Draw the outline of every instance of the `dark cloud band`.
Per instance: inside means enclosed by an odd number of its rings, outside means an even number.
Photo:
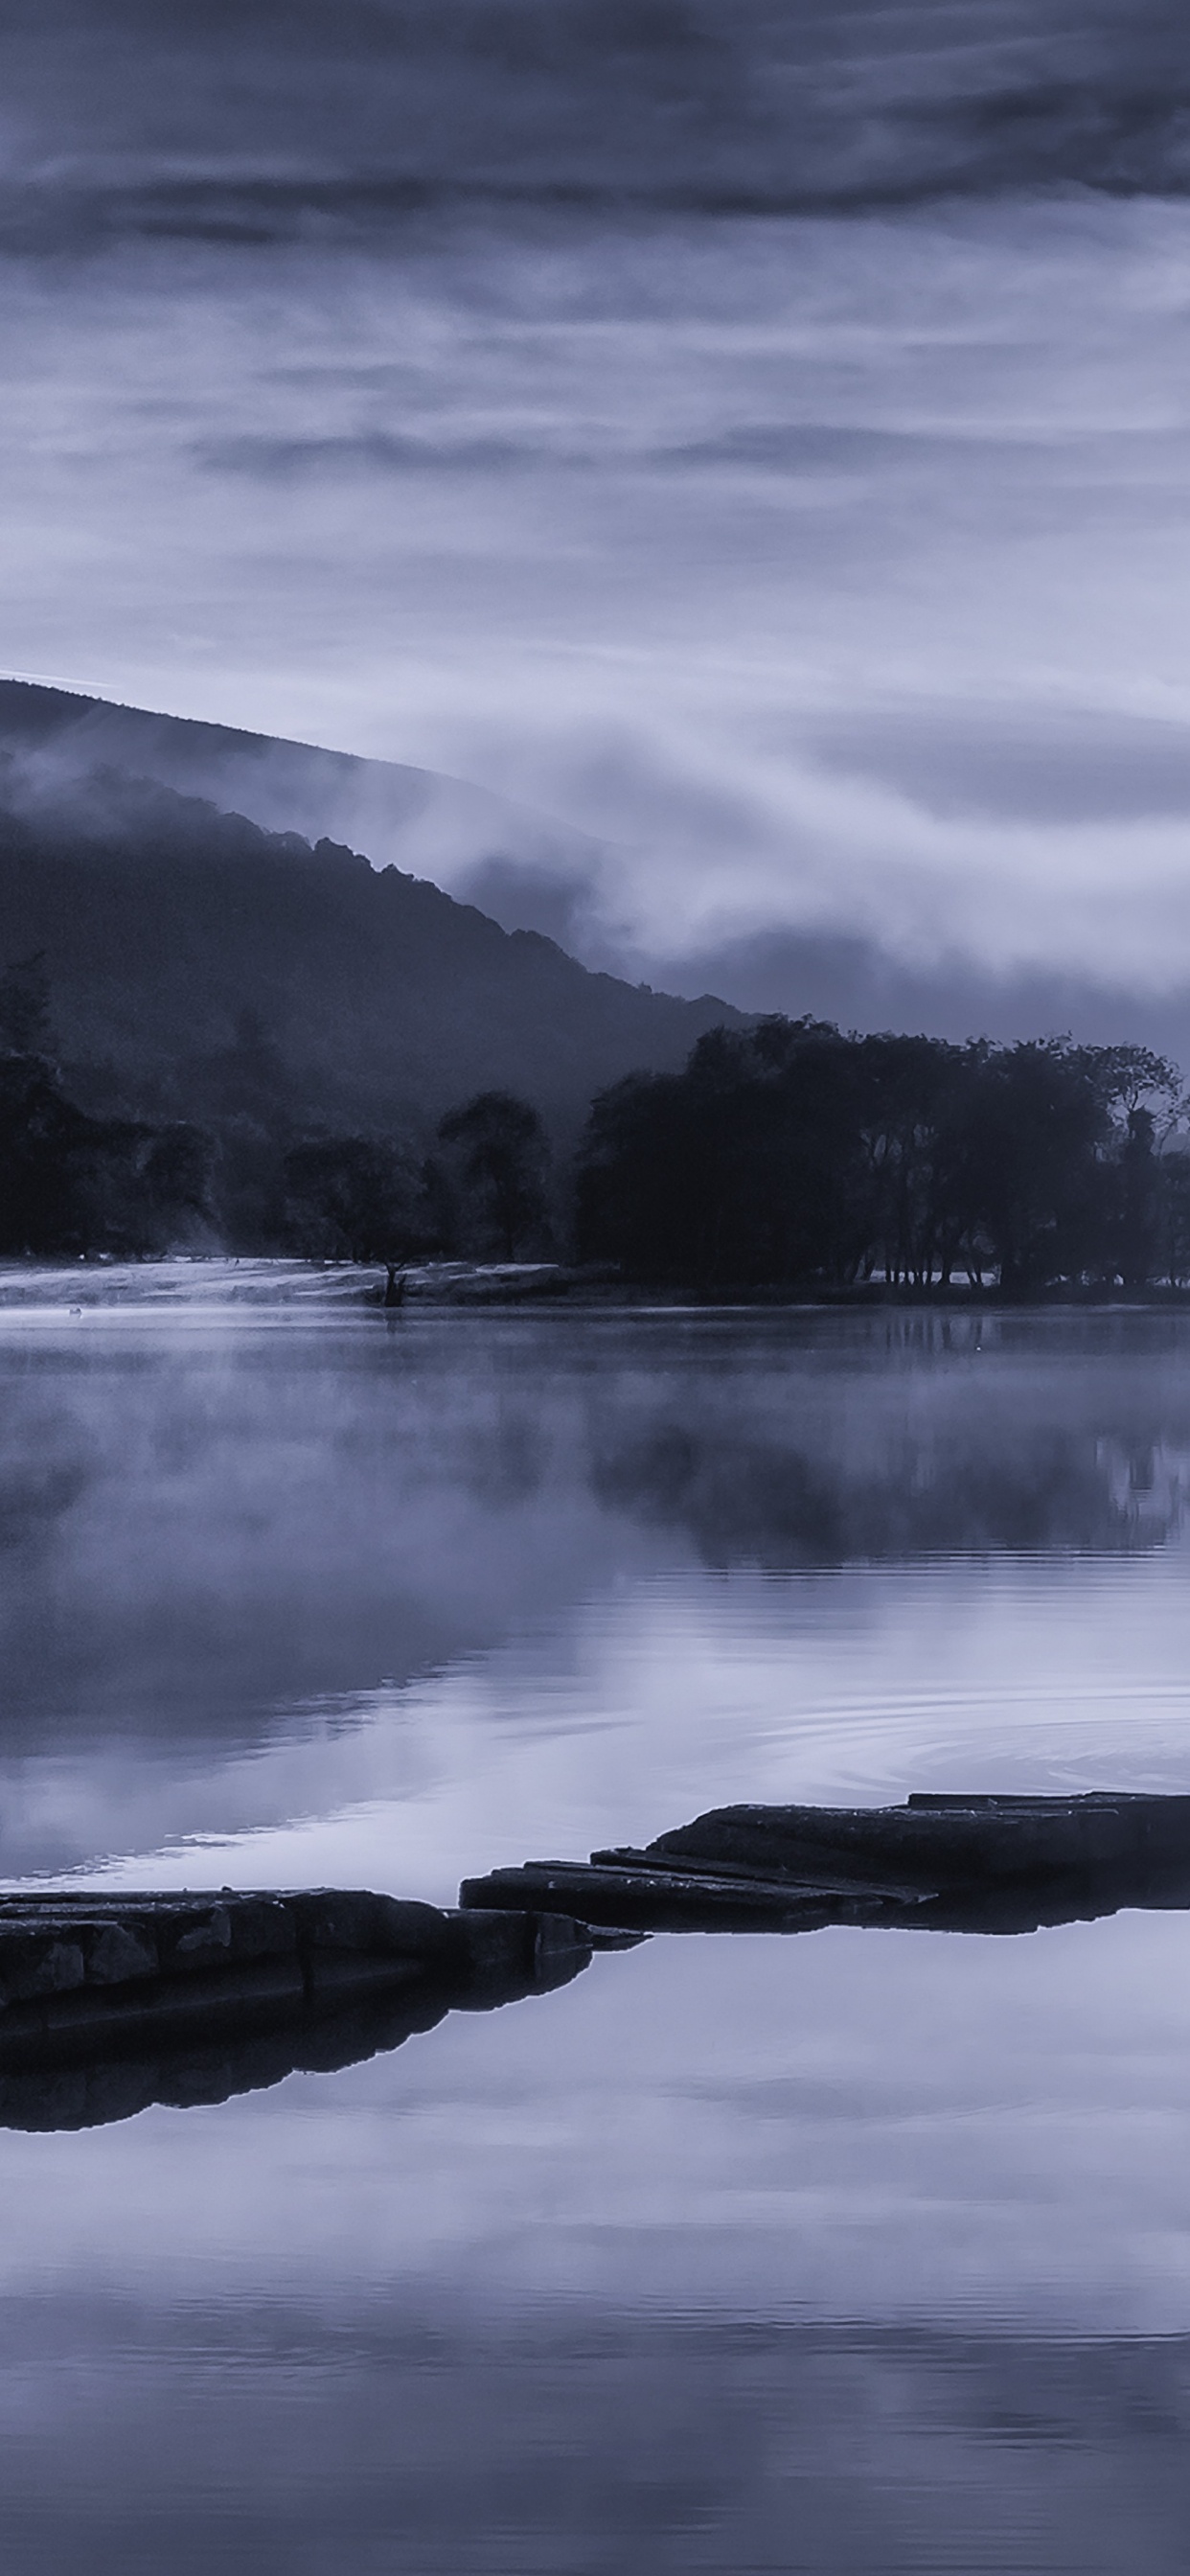
[[[14,250],[135,234],[263,243],[315,229],[358,236],[389,232],[439,206],[471,203],[781,214],[913,203],[932,196],[1059,186],[1181,194],[1190,182],[1190,78],[1181,13],[1160,0],[939,1],[892,9],[861,0],[636,0],[347,0],[194,9],[120,0],[48,0],[10,13],[1,52],[17,182],[0,201],[0,237]]]

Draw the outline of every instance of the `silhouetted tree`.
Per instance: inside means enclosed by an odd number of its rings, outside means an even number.
[[[1127,1132],[1119,1158],[1120,1189],[1118,1219],[1114,1249],[1119,1274],[1126,1288],[1142,1287],[1152,1276],[1158,1255],[1160,1222],[1160,1165],[1155,1149],[1155,1119],[1151,1110],[1138,1106],[1127,1113]]]
[[[203,1128],[178,1120],[153,1132],[145,1155],[141,1177],[145,1198],[164,1246],[176,1241],[180,1233],[209,1227],[213,1220],[211,1193],[216,1150],[213,1138]]]
[[[682,1076],[631,1076],[595,1101],[578,1163],[577,1237],[582,1256],[615,1259],[630,1276],[710,1284],[853,1280],[862,1267],[868,1240],[867,1178],[859,1120],[855,1052],[830,1024],[773,1018],[749,1032],[717,1029],[699,1041]]]
[[[1031,1294],[1053,1282],[1121,1276],[1138,1285],[1164,1257],[1159,1107],[1171,1121],[1179,1078],[1165,1060],[1142,1048],[1088,1049],[1059,1038],[998,1048],[983,1040],[962,1047],[926,1037],[845,1038],[831,1024],[770,1018],[749,1031],[720,1029],[700,1040],[681,1076],[632,1076],[595,1100],[578,1161],[578,1241],[584,1257],[615,1259],[629,1276],[714,1285],[842,1285],[881,1273],[889,1283],[925,1292],[963,1270],[978,1284],[989,1270],[1008,1295]]]
[[[106,1251],[125,1257],[164,1251],[207,1215],[205,1183],[213,1148],[200,1131],[180,1126],[159,1130],[141,1121],[90,1118],[67,1097],[56,1071],[41,1056],[0,1054],[0,1251],[44,1257]]]
[[[1190,1153],[1175,1146],[1160,1157],[1158,1276],[1164,1277],[1175,1288],[1190,1282]]]
[[[1167,1115],[1178,1101],[1182,1082],[1177,1068],[1166,1058],[1141,1045],[1130,1043],[1078,1048],[1078,1060],[1097,1085],[1110,1107],[1129,1115],[1142,1106],[1148,1106],[1156,1118],[1158,1111],[1153,1104],[1164,1104]]]
[[[1102,1232],[1102,1267],[1106,1278],[1118,1278],[1127,1288],[1141,1288],[1163,1261],[1162,1177],[1160,1148],[1177,1118],[1180,1089],[1179,1071],[1166,1059],[1146,1047],[1128,1044],[1078,1050],[1080,1058],[1105,1103],[1110,1123],[1109,1141],[1104,1155],[1104,1222]]]
[[[864,1267],[880,1266],[889,1284],[929,1288],[936,1276],[946,1285],[971,1233],[975,1214],[966,1146],[970,1097],[988,1052],[981,1044],[960,1047],[926,1037],[881,1034],[856,1042],[860,1127],[868,1173],[870,1246]]]
[[[287,1234],[294,1248],[310,1256],[396,1266],[427,1245],[428,1224],[422,1176],[408,1153],[398,1145],[361,1137],[314,1140],[293,1148],[284,1159]]]
[[[692,1105],[683,1077],[643,1073],[624,1078],[594,1100],[577,1164],[576,1239],[580,1257],[614,1261],[630,1278],[695,1281],[702,1267],[699,1216],[705,1202],[703,1162],[695,1132]]]
[[[541,1120],[530,1104],[504,1091],[488,1091],[443,1117],[437,1131],[458,1177],[464,1206],[464,1231],[471,1249],[494,1252],[511,1261],[528,1248],[543,1249],[548,1232],[548,1146]]]
[[[989,1050],[971,1090],[966,1115],[972,1210],[1002,1287],[1014,1296],[1033,1292],[1054,1278],[1079,1276],[1096,1261],[1102,1193],[1098,1186],[1098,1153],[1108,1137],[1108,1110],[1086,1062],[1066,1041],[1054,1039]]]
[[[52,1254],[86,1249],[86,1229],[80,1193],[80,1163],[92,1124],[64,1095],[56,1077],[40,1056],[12,1051],[0,1057],[0,1249],[8,1253]]]

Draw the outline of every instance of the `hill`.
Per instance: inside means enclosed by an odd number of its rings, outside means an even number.
[[[0,964],[45,950],[57,1049],[81,1106],[139,1116],[216,1117],[270,1107],[298,1120],[340,1127],[425,1127],[453,1103],[489,1086],[511,1089],[532,1101],[556,1129],[572,1129],[596,1091],[635,1067],[678,1067],[703,1029],[738,1015],[712,997],[687,1002],[586,970],[541,934],[505,931],[477,910],[391,865],[379,870],[345,844],[278,833],[147,777],[54,760],[51,727],[40,743],[0,752]]]
[[[313,745],[118,704],[56,688],[0,679],[0,746],[46,779],[80,785],[101,768],[153,781],[244,815],[268,831],[298,830],[312,842],[326,836],[364,851],[377,867],[392,863],[415,875],[461,883],[495,863],[537,873],[586,876],[597,859],[600,845],[575,829],[466,781],[410,765],[361,757]]]

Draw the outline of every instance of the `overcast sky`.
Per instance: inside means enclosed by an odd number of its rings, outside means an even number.
[[[1159,988],[1190,978],[1190,43],[1183,11],[1142,0],[969,0],[890,8],[834,0],[68,0],[7,0],[0,49],[0,292],[5,352],[2,665],[141,703],[450,770],[542,806],[610,843],[587,904],[622,951],[673,965],[808,927],[870,940],[912,966],[1052,967]]]

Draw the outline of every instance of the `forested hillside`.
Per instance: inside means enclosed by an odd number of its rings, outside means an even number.
[[[681,1001],[586,970],[537,933],[506,933],[480,912],[391,867],[378,872],[344,845],[273,833],[155,783],[108,772],[55,785],[0,757],[0,966],[42,951],[50,988],[54,1050],[81,1108],[133,1116],[203,1118],[274,1111],[340,1128],[423,1130],[460,1099],[494,1087],[525,1097],[561,1132],[578,1124],[593,1093],[638,1066],[679,1067],[700,1032],[733,1015],[717,1000]]]

